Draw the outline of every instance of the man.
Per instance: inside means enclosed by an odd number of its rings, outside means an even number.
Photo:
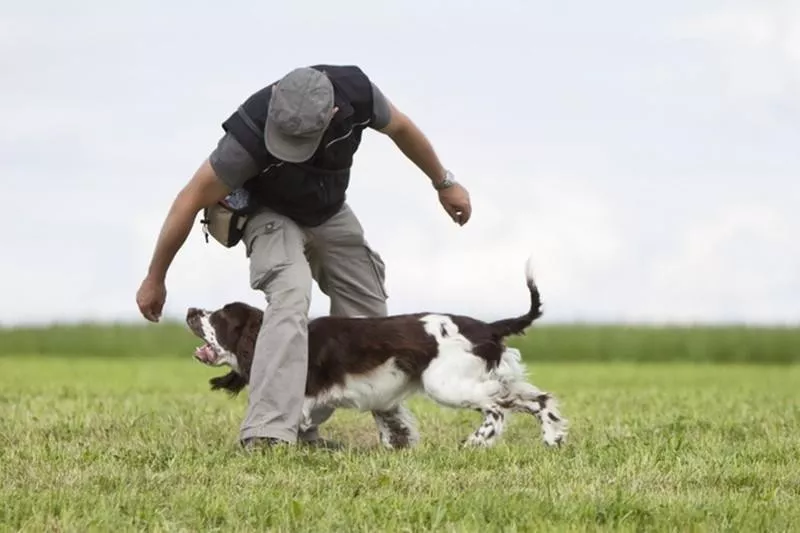
[[[157,323],[166,299],[165,279],[169,266],[188,235],[198,213],[236,191],[246,191],[259,208],[245,223],[242,239],[250,265],[250,286],[264,293],[268,304],[258,338],[249,385],[249,403],[239,434],[243,445],[303,442],[328,446],[318,435],[317,427],[332,414],[332,409],[312,413],[313,427],[300,433],[307,361],[307,322],[312,278],[331,300],[331,315],[380,316],[387,315],[383,261],[366,241],[362,227],[344,199],[353,157],[359,146],[363,129],[369,128],[384,133],[429,178],[442,206],[453,220],[463,226],[472,214],[468,193],[442,165],[428,140],[409,118],[391,104],[358,66],[319,65],[294,69],[278,81],[254,93],[222,124],[225,132],[217,146],[175,198],[163,224],[147,274],[137,294],[137,303],[144,318]]]

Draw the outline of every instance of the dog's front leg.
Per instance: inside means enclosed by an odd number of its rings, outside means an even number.
[[[419,436],[416,426],[416,421],[409,409],[402,404],[386,410],[371,412],[378,428],[380,440],[381,444],[387,448],[392,449],[406,448],[415,446],[419,440]]]
[[[299,428],[299,433],[304,433],[315,426],[314,421],[312,415],[313,410],[316,408],[317,404],[316,398],[310,398],[306,397],[304,401],[302,409],[302,419]]]

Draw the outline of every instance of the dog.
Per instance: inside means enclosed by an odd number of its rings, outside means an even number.
[[[482,414],[483,422],[462,442],[466,446],[491,447],[502,436],[508,411],[532,414],[539,422],[545,446],[558,446],[565,442],[568,421],[560,414],[555,396],[529,383],[519,350],[505,344],[509,336],[522,334],[542,314],[540,293],[534,279],[532,264],[529,258],[526,264],[526,280],[531,302],[528,312],[518,317],[486,322],[467,316],[430,312],[394,315],[385,317],[319,317],[308,322],[308,367],[301,429],[309,427],[311,410],[324,406],[370,411],[378,429],[380,444],[391,449],[410,447],[420,441],[415,419],[402,402],[413,393],[422,393],[442,406],[475,410]],[[233,302],[213,311],[191,307],[185,317],[188,328],[205,343],[194,352],[194,357],[205,365],[231,367],[228,373],[209,380],[212,390],[224,390],[234,396],[247,386],[263,311],[243,302]]]

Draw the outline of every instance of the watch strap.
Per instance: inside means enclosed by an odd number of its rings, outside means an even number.
[[[442,190],[450,187],[456,183],[453,174],[448,170],[446,169],[444,179],[438,182],[434,182],[433,185],[434,189],[438,190]]]

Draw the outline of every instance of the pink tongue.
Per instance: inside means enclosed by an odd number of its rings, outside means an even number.
[[[214,358],[213,350],[211,348],[209,344],[206,344],[197,348],[195,352],[195,355],[204,361],[209,362],[213,360]]]

